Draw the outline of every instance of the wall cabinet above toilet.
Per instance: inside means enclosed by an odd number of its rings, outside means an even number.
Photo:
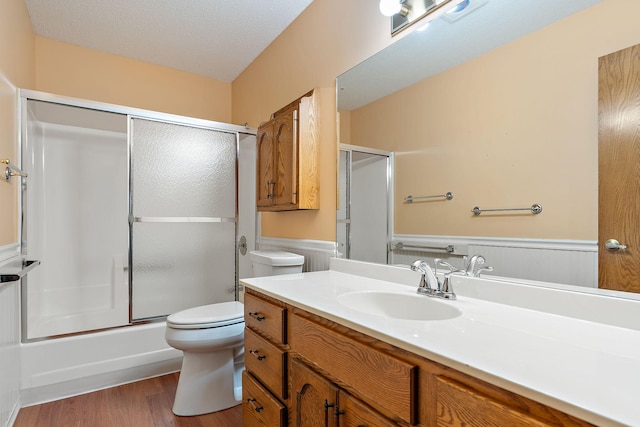
[[[319,185],[318,164],[319,142],[318,101],[313,90],[272,114],[271,120],[260,125],[257,135],[257,210],[262,211],[278,211],[312,209],[319,209]]]

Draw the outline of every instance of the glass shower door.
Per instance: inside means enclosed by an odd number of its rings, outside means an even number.
[[[131,248],[131,290],[132,320],[138,320],[161,317],[183,309],[201,305],[234,300],[236,281],[235,266],[237,134],[138,118],[130,118],[131,156],[131,203],[130,212]]]

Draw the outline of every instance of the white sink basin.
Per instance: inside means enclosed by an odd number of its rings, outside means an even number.
[[[420,295],[375,291],[362,291],[342,294],[337,297],[338,302],[347,307],[364,313],[398,319],[409,320],[426,321],[443,320],[455,318],[462,314],[458,308],[443,302],[427,296]]]

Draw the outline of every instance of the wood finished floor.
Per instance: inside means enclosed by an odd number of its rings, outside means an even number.
[[[14,427],[169,427],[177,426],[182,427],[243,427],[241,406],[211,414],[191,417],[178,417],[171,412],[179,375],[175,373],[142,381],[111,388],[44,404],[23,408],[19,412]]]

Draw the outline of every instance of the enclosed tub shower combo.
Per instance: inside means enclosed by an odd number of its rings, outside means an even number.
[[[135,329],[139,328],[148,340],[150,327],[155,342],[147,345],[153,364],[161,360],[160,353],[180,356],[163,341],[164,321],[169,314],[200,305],[231,302],[238,299],[238,264],[251,263],[238,254],[238,235],[247,235],[251,248],[255,238],[255,211],[238,214],[238,180],[248,182],[245,197],[255,198],[255,131],[244,127],[56,96],[37,92],[20,90],[22,168],[29,174],[22,187],[22,253],[41,262],[22,283],[22,331],[24,368],[23,383],[35,388],[54,383],[61,373],[81,368],[54,364],[51,360],[69,357],[97,373],[108,370],[96,366],[95,356],[80,357],[73,352],[82,347],[84,332],[101,331],[87,335],[88,348],[82,351],[108,354],[109,363],[129,368],[135,363],[122,363],[129,356],[126,349],[102,348],[95,341],[98,336],[110,337],[121,332],[124,347],[128,339],[135,343]],[[33,362],[36,354],[48,361],[35,368]]]

